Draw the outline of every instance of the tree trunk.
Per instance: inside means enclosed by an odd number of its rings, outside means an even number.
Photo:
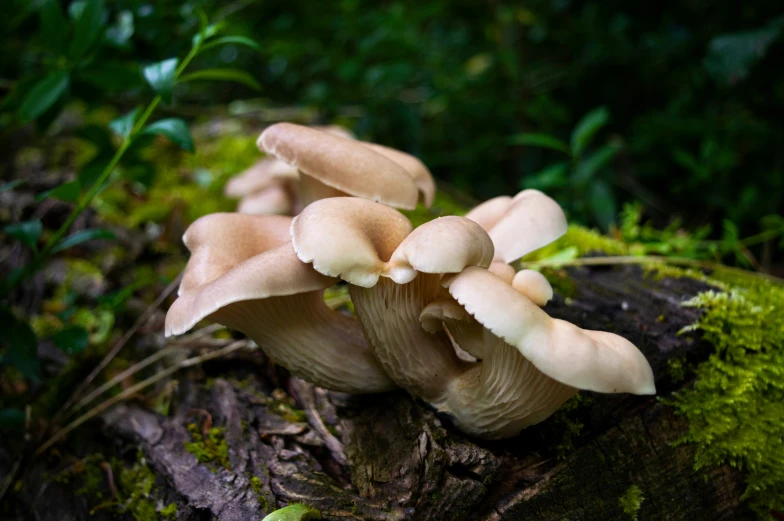
[[[113,518],[143,519],[140,504],[159,519],[200,520],[261,520],[268,512],[291,503],[304,503],[320,510],[324,519],[507,520],[694,520],[752,519],[750,512],[740,503],[744,476],[726,466],[705,472],[693,471],[693,450],[687,445],[672,445],[685,432],[685,422],[656,397],[583,393],[555,416],[512,439],[492,443],[467,439],[426,406],[401,392],[359,397],[327,392],[271,371],[259,351],[214,362],[178,375],[179,383],[166,417],[140,404],[118,405],[80,432],[98,432],[98,436],[80,450],[96,454],[88,465],[106,462],[94,484],[101,493],[89,489],[89,469],[73,472],[73,460],[42,461],[28,471],[22,498],[36,519],[53,521]],[[645,353],[653,368],[660,398],[690,383],[673,380],[667,360],[703,361],[711,349],[696,336],[678,336],[677,331],[697,320],[700,310],[682,307],[680,302],[708,288],[692,279],[650,279],[633,266],[614,269],[572,269],[555,285],[571,297],[557,297],[546,309],[553,316],[569,320],[585,328],[613,331],[633,341]],[[107,467],[119,478],[141,465],[151,469],[154,485],[144,488],[135,503],[127,485],[108,486]],[[222,457],[223,440],[228,448],[228,458]]]

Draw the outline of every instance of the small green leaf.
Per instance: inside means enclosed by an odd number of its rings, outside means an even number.
[[[569,246],[547,257],[538,260],[557,265],[563,263],[568,262],[575,259],[579,257],[579,249],[575,246]]]
[[[4,331],[0,338],[0,346],[5,347],[6,351],[5,363],[9,364],[15,367],[27,378],[34,381],[40,381],[40,366],[37,354],[37,339],[33,331],[27,323],[18,319],[6,308],[0,308],[0,330]]]
[[[111,134],[106,127],[95,124],[89,124],[79,128],[76,133],[78,137],[86,140],[95,145],[101,155],[102,154],[113,155],[115,150],[112,142],[112,138]]]
[[[60,0],[46,0],[41,6],[39,10],[40,24],[40,33],[48,49],[60,55],[64,54],[67,47],[69,25],[63,12]]]
[[[51,338],[52,342],[60,349],[69,354],[76,354],[82,352],[87,346],[89,342],[89,336],[86,330],[79,326],[69,326],[55,333]]]
[[[179,61],[177,58],[171,58],[157,63],[151,64],[143,69],[143,75],[145,79],[155,92],[163,98],[167,103],[171,102],[172,91],[175,81],[176,71]]]
[[[606,145],[578,163],[573,179],[574,183],[580,185],[587,183],[594,178],[596,174],[609,164],[616,155],[619,149],[615,146],[611,145]]]
[[[595,134],[604,126],[609,122],[609,112],[606,107],[600,107],[588,113],[579,121],[574,130],[571,137],[571,152],[575,157],[579,157],[588,145]]]
[[[87,241],[101,239],[108,239],[112,240],[116,239],[115,234],[109,230],[103,229],[88,229],[70,235],[52,249],[53,253],[59,252]]]
[[[222,45],[229,44],[234,44],[246,46],[260,53],[262,52],[262,47],[255,41],[249,38],[241,36],[227,36],[218,38],[207,43],[202,46],[202,51]]]
[[[74,60],[78,60],[84,56],[103,33],[105,29],[105,9],[104,0],[87,0],[79,11],[74,13],[75,17],[74,35],[69,48],[69,56]]]
[[[40,201],[47,198],[54,198],[62,201],[74,203],[78,200],[81,193],[81,186],[77,179],[69,182],[61,184],[54,188],[41,193],[36,196],[36,200]]]
[[[20,429],[24,426],[26,418],[25,412],[23,410],[16,408],[5,408],[0,410],[0,430],[16,430]]]
[[[40,220],[31,220],[8,225],[3,228],[4,233],[17,239],[25,245],[31,248],[35,249],[42,230],[42,224]]]
[[[262,521],[308,521],[321,519],[321,515],[319,511],[303,504],[294,504],[275,511],[266,516]]]
[[[153,123],[146,127],[142,132],[146,134],[154,134],[164,135],[181,148],[190,152],[194,152],[194,144],[188,126],[184,120],[177,118],[167,118]]]
[[[609,186],[603,181],[596,181],[591,186],[588,199],[590,207],[595,219],[603,231],[607,231],[614,222],[617,214],[617,208],[615,199]]]
[[[207,26],[200,32],[193,36],[192,40],[192,44],[194,47],[200,43],[214,36],[220,32],[225,26],[225,24],[221,22],[215,24],[211,24]]]
[[[30,122],[38,117],[55,104],[66,92],[70,83],[70,77],[68,71],[57,71],[51,73],[36,83],[32,88],[24,99],[19,110],[19,114],[20,120],[24,123]]]
[[[530,176],[525,177],[522,182],[522,188],[532,188],[542,190],[550,190],[568,185],[567,175],[569,167],[569,163],[563,162],[554,164]]]
[[[185,82],[202,80],[221,81],[233,81],[257,90],[262,89],[259,84],[248,72],[236,69],[220,68],[216,68],[197,71],[183,76],[178,81]]]
[[[133,129],[136,120],[140,111],[138,106],[126,114],[109,122],[109,128],[118,135],[127,139]]]
[[[12,181],[6,183],[0,184],[0,193],[2,193],[13,189],[26,183],[26,180],[20,179]]]
[[[509,142],[513,145],[522,145],[553,149],[569,155],[569,147],[562,141],[552,136],[539,133],[524,133],[512,136]]]

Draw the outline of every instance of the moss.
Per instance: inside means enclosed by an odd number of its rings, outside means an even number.
[[[609,255],[627,255],[634,252],[633,248],[621,241],[610,238],[597,232],[578,225],[570,225],[566,233],[562,237],[550,244],[525,256],[522,261],[530,262],[548,259],[554,259],[569,260],[592,253],[603,253]]]
[[[682,381],[686,378],[687,370],[686,360],[685,357],[680,357],[676,358],[672,358],[667,361],[668,371],[670,375],[674,382],[678,382]]]
[[[576,295],[577,291],[576,285],[573,279],[568,276],[565,270],[548,268],[544,268],[540,271],[547,279],[550,283],[555,293],[565,299],[572,298]]]
[[[176,503],[170,503],[170,504],[162,508],[159,512],[161,516],[166,519],[174,521],[177,517],[177,507]]]
[[[558,460],[564,460],[569,453],[574,449],[574,440],[578,438],[584,426],[582,422],[576,419],[575,413],[580,407],[589,404],[591,399],[585,395],[577,394],[569,400],[554,414],[553,423],[560,431],[559,443],[555,446]]]
[[[631,485],[619,499],[619,503],[625,515],[633,521],[637,521],[639,510],[644,499],[641,489],[636,485]]]
[[[225,439],[225,428],[213,427],[208,430],[206,434],[202,433],[201,427],[195,424],[188,424],[187,429],[191,436],[191,442],[185,443],[185,449],[196,457],[199,463],[205,463],[213,472],[217,472],[221,468],[231,470],[229,456],[228,445]]]
[[[272,393],[272,411],[278,414],[288,421],[291,422],[306,422],[307,418],[304,412],[296,407],[295,401],[281,389],[275,389]]]
[[[155,484],[155,475],[146,464],[144,457],[139,452],[136,462],[130,467],[124,467],[122,462],[113,461],[112,467],[115,471],[117,482],[119,507],[120,512],[127,512],[137,521],[157,521],[158,517],[155,502],[152,495]]]
[[[263,493],[263,483],[261,479],[256,476],[252,476],[250,480],[251,487],[255,494],[261,510],[267,512],[270,506],[269,502]]]

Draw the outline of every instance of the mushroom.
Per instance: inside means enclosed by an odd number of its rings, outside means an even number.
[[[491,239],[479,224],[462,217],[442,217],[411,231],[411,225],[399,212],[379,204],[355,198],[331,198],[312,203],[292,222],[292,242],[298,257],[321,274],[346,280],[359,318],[373,350],[388,374],[397,384],[451,416],[458,429],[483,438],[501,438],[516,435],[523,428],[545,419],[580,388],[603,392],[632,392],[643,394],[654,392],[652,373],[643,355],[631,343],[613,334],[583,330],[567,322],[553,319],[507,281],[488,270],[495,253]],[[541,302],[546,295],[540,280],[527,274],[520,277],[528,293]],[[468,363],[458,357],[452,343],[481,361]]]
[[[299,171],[303,205],[320,199],[350,195],[382,203],[392,207],[411,210],[415,208],[421,191],[424,202],[431,202],[434,191],[432,177],[427,169],[418,159],[402,152],[377,145],[352,140],[291,123],[280,123],[267,128],[256,141],[260,149],[276,157]]]
[[[392,389],[396,386],[385,373],[369,348],[357,321],[327,307],[323,300],[323,291],[337,281],[321,274],[297,258],[290,241],[289,231],[291,218],[278,216],[257,216],[238,214],[212,214],[195,221],[185,233],[184,242],[192,253],[181,282],[179,296],[166,315],[166,336],[182,334],[203,319],[213,320],[244,333],[252,339],[271,357],[294,374],[325,388],[349,393],[374,393]]]

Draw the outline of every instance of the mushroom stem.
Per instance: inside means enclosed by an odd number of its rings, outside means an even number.
[[[321,387],[337,391],[360,394],[388,391],[397,387],[383,370],[368,346],[357,321],[329,308],[323,301],[322,290],[294,295],[242,301],[225,306],[213,314],[211,318],[229,327],[243,332],[257,343],[266,354],[295,374]]]
[[[348,194],[340,190],[330,186],[300,171],[300,191],[302,208],[318,200],[335,197],[344,197]]]
[[[443,400],[443,394],[449,383],[468,367],[458,359],[449,339],[443,331],[431,335],[420,326],[419,317],[425,306],[439,296],[441,275],[436,275],[420,273],[413,281],[405,284],[398,284],[386,277],[381,277],[375,286],[368,288],[351,285],[350,292],[357,313],[376,356],[384,368],[395,382],[413,394],[429,402]]]

